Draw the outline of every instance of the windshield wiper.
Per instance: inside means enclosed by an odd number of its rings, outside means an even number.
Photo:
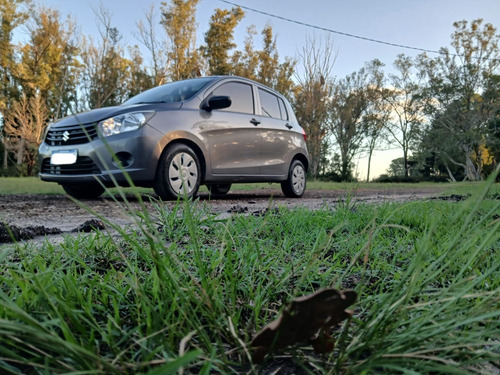
[[[142,102],[128,103],[131,104],[152,104],[163,103],[167,103],[167,101],[140,101]]]

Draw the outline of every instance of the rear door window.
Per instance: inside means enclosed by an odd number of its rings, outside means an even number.
[[[280,106],[278,100],[279,98],[275,95],[267,91],[263,90],[259,88],[259,94],[260,98],[262,115],[265,116],[278,119],[282,119],[281,114]]]

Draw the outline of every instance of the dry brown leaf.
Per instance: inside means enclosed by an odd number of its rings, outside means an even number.
[[[266,355],[274,351],[296,343],[312,343],[316,353],[325,353],[333,350],[334,341],[328,334],[329,329],[343,320],[350,317],[352,312],[344,310],[356,301],[356,291],[338,291],[334,289],[324,289],[314,293],[294,299],[278,318],[263,328],[253,339],[251,343],[252,353],[252,358],[255,363],[261,363]]]

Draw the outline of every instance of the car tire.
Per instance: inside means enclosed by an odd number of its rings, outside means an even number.
[[[97,183],[91,184],[85,183],[86,184],[72,185],[63,184],[62,186],[65,192],[69,195],[76,199],[95,199],[99,197],[106,190],[103,186]]]
[[[298,160],[294,160],[290,166],[287,180],[281,183],[281,188],[284,195],[289,198],[300,198],[304,194],[306,187],[306,171],[304,166],[302,162]]]
[[[201,173],[200,164],[196,153],[187,145],[178,143],[171,146],[163,153],[158,168],[153,188],[160,198],[164,200],[176,199],[179,197],[193,198],[197,193],[200,185]]]
[[[209,191],[211,195],[218,196],[224,195],[228,193],[232,185],[230,184],[206,184],[207,188]]]

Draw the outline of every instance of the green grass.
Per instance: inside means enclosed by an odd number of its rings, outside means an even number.
[[[307,185],[307,189],[322,190],[330,190],[353,191],[357,189],[400,190],[426,188],[435,188],[441,190],[443,194],[458,194],[463,195],[470,194],[483,184],[480,182],[444,183],[366,183],[362,182],[358,183],[340,183],[317,181],[308,181]],[[64,194],[64,191],[60,185],[42,181],[38,178],[32,177],[0,177],[0,194]],[[263,183],[234,184],[231,190],[275,189],[280,191],[280,185],[277,183],[273,184]],[[500,183],[492,186],[491,190],[500,194]],[[152,189],[140,188],[139,191],[148,194],[154,193]],[[111,193],[116,194],[118,189],[110,189]],[[135,192],[137,189],[125,189],[125,191]],[[203,185],[199,191],[207,191]]]
[[[474,195],[462,202],[425,201],[396,204],[369,205],[347,200],[336,207],[315,211],[300,209],[271,210],[264,216],[234,215],[226,219],[215,217],[199,202],[180,202],[170,210],[159,201],[155,202],[155,212],[136,211],[136,229],[128,230],[115,226],[118,236],[109,236],[106,232],[68,237],[59,245],[16,244],[0,247],[0,374],[161,374],[258,373],[263,369],[249,361],[249,342],[256,332],[276,317],[288,300],[322,288],[355,289],[358,294],[353,317],[331,333],[337,340],[335,350],[329,354],[317,356],[307,344],[290,347],[277,354],[277,358],[313,373],[330,374],[415,373],[489,373],[500,360],[500,205],[494,185],[482,183],[467,191]]]
[[[44,182],[37,178],[31,177],[0,177],[0,194],[63,194],[64,192],[62,188],[58,184],[52,183],[48,183]]]

